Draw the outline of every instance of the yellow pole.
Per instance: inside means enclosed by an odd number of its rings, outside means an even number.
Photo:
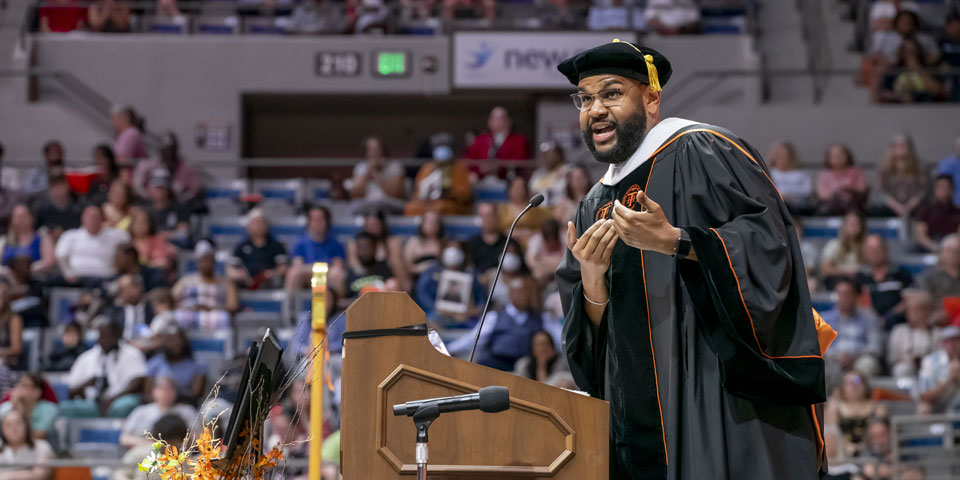
[[[310,416],[309,479],[320,479],[322,474],[322,459],[323,399],[325,384],[323,377],[324,361],[326,350],[326,307],[327,263],[313,263],[311,280],[312,296],[312,345],[314,354],[310,379],[311,395]]]

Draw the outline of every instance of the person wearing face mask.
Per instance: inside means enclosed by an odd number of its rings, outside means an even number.
[[[436,134],[432,140],[432,160],[421,166],[415,178],[414,193],[404,208],[404,214],[410,216],[418,216],[429,210],[437,210],[446,215],[464,215],[472,213],[473,199],[470,180],[470,171],[465,161],[455,158],[452,141],[450,134]]]
[[[414,290],[414,299],[425,313],[428,319],[441,323],[459,323],[472,316],[479,315],[483,304],[486,300],[486,293],[465,253],[463,242],[452,240],[446,243],[441,253],[440,261],[431,265],[420,275]],[[466,272],[472,276],[471,295],[471,300],[466,314],[454,314],[437,310],[437,296],[441,277],[444,271]]]
[[[491,309],[497,309],[507,305],[510,301],[510,286],[512,281],[516,278],[530,274],[529,270],[523,259],[524,255],[520,246],[512,242],[507,248],[507,252],[504,257],[500,278],[493,291],[492,296]],[[489,281],[493,281],[493,275],[488,275]],[[488,273],[492,273],[495,269],[491,269]]]

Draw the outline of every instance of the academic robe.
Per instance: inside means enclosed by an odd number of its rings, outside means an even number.
[[[613,200],[639,211],[636,193],[642,190],[661,206],[670,224],[687,230],[699,261],[683,260],[652,251],[642,251],[617,241],[606,278],[610,299],[598,328],[585,313],[579,265],[568,249],[557,275],[565,316],[564,349],[577,385],[593,396],[611,402],[611,479],[742,479],[811,480],[827,472],[822,440],[822,405],[825,400],[824,366],[799,246],[792,219],[756,150],[729,132],[716,127],[688,122],[665,137],[661,124],[650,131],[637,153],[653,152],[630,160],[626,171],[595,185],[580,203],[573,222],[579,235],[599,218],[610,218]],[[647,145],[656,132],[664,140]]]

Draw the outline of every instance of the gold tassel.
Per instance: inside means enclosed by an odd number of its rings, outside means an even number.
[[[662,89],[659,82],[658,72],[654,64],[652,55],[644,55],[634,44],[627,42],[622,42],[619,38],[615,38],[612,43],[624,43],[630,46],[643,56],[646,64],[648,76],[648,83],[651,90],[655,92],[660,92]]]

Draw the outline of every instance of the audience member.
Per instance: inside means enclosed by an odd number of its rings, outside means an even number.
[[[643,11],[638,3],[631,0],[592,0],[587,17],[587,29],[595,31],[601,31],[644,30],[646,26],[646,21],[643,15]]]
[[[4,190],[19,191],[22,187],[18,172],[13,168],[5,166],[4,161],[4,155],[5,151],[2,143],[0,143],[0,190]]]
[[[569,367],[563,353],[557,349],[553,338],[548,332],[542,330],[533,334],[530,354],[516,361],[513,374],[545,383],[549,378],[559,372],[569,372]]]
[[[13,209],[6,236],[0,237],[0,252],[2,252],[2,264],[8,267],[14,258],[22,256],[30,257],[31,262],[31,270],[37,272],[48,271],[56,267],[56,260],[54,254],[54,245],[50,238],[35,229],[33,215],[25,205],[18,205]]]
[[[362,230],[355,238],[355,247],[358,263],[351,266],[347,279],[347,286],[350,297],[355,298],[367,291],[382,291],[388,289],[388,282],[394,278],[394,273],[386,261],[378,259],[377,251],[378,239],[371,233]]]
[[[375,240],[375,261],[386,262],[398,278],[405,275],[403,260],[403,248],[402,243],[398,237],[391,236],[387,222],[386,216],[383,210],[373,210],[366,213],[363,217],[363,223],[361,231],[370,234]],[[347,244],[347,256],[350,267],[356,269],[361,263],[357,253],[355,238]]]
[[[472,259],[477,270],[483,279],[487,277],[491,270],[496,268],[502,251],[507,240],[506,235],[502,232],[500,221],[495,204],[483,203],[478,206],[477,213],[481,220],[481,232],[467,240],[466,253]],[[512,238],[510,243],[516,243]],[[484,283],[488,283],[485,279]]]
[[[169,413],[159,418],[150,428],[150,433],[153,438],[164,441],[168,445],[175,446],[182,451],[189,431],[188,423],[177,413]],[[143,478],[144,474],[138,467],[139,463],[155,452],[152,443],[143,443],[129,449],[124,455],[121,461],[125,465],[132,465],[115,471],[110,480],[138,480]]]
[[[945,316],[945,306],[944,299],[955,297],[960,297],[960,237],[956,234],[950,234],[943,238],[940,243],[937,265],[929,269],[919,280],[919,287],[928,292],[933,296],[935,308],[940,311],[940,317]]]
[[[0,270],[0,281],[5,281],[9,283],[10,300],[13,304],[16,311],[24,320],[24,328],[42,328],[48,326],[47,312],[44,301],[44,295],[45,283],[35,278],[31,269],[33,262],[30,256],[21,255],[13,258],[4,270]]]
[[[475,359],[477,364],[512,372],[518,360],[531,354],[533,336],[544,328],[544,317],[539,296],[539,290],[531,276],[518,276],[509,281],[509,302],[503,307],[488,314],[478,342]],[[459,357],[468,357],[474,343],[475,329],[447,345],[450,353]]]
[[[77,30],[84,30],[86,27],[87,9],[84,4],[76,0],[54,0],[52,4],[43,6],[38,9],[39,27],[41,33],[62,33],[71,32]]]
[[[895,215],[902,218],[910,217],[925,198],[928,187],[928,173],[922,170],[915,149],[913,141],[910,137],[904,134],[894,136],[884,155],[880,171],[881,188],[884,195],[884,201],[886,208]]]
[[[921,290],[911,290],[905,293],[906,315],[907,323],[896,325],[891,332],[887,348],[887,354],[888,364],[891,368],[891,375],[897,378],[912,378],[916,376],[919,365],[924,356],[935,351],[939,342],[939,328],[932,326],[934,309],[933,300],[929,293]]]
[[[482,18],[486,20],[491,21],[496,17],[496,2],[493,0],[442,0],[443,10],[443,16],[446,20]]]
[[[416,278],[431,266],[439,262],[445,240],[444,235],[444,227],[442,213],[435,210],[431,210],[424,213],[421,217],[416,235],[409,238],[404,245],[403,256],[405,270],[413,276],[412,283],[416,284]]]
[[[24,354],[25,350],[23,342],[23,330],[24,326],[22,317],[12,310],[9,295],[9,286],[0,281],[0,361],[8,368],[14,370],[21,370],[26,367]]]
[[[107,144],[100,144],[94,147],[93,154],[93,158],[96,169],[96,175],[91,182],[90,188],[88,196],[96,200],[106,198],[109,190],[114,181],[119,179],[123,179],[125,184],[129,185],[129,175],[123,178],[111,146]]]
[[[779,141],[774,143],[766,159],[768,164],[771,177],[785,202],[792,212],[796,214],[812,212],[813,182],[809,173],[799,168],[799,163],[794,145],[788,141]]]
[[[586,168],[581,165],[573,165],[569,171],[566,180],[566,194],[553,208],[555,218],[564,226],[567,222],[573,219],[581,199],[588,193],[592,186],[591,177]]]
[[[857,371],[850,371],[844,375],[841,385],[826,404],[824,411],[825,430],[829,427],[840,434],[843,447],[847,458],[854,457],[864,450],[867,437],[867,427],[869,418],[886,416],[886,410],[883,404],[872,399],[868,376]]]
[[[133,345],[145,351],[144,345],[150,346],[149,340],[152,336],[150,326],[153,316],[153,312],[151,306],[144,296],[144,287],[142,277],[132,274],[123,274],[118,278],[116,297],[113,304],[108,306],[102,314],[123,325],[122,337]]]
[[[466,255],[463,242],[456,240],[447,240],[441,255],[441,261],[430,266],[420,275],[415,286],[414,298],[429,320],[442,324],[461,323],[471,316],[478,315],[487,295],[470,260]],[[440,281],[444,271],[463,272],[471,277],[470,297],[466,299],[467,307],[466,312],[453,312],[444,310],[437,305]]]
[[[540,231],[529,239],[526,251],[525,261],[535,279],[542,288],[554,283],[556,270],[559,266],[566,251],[566,247],[561,237],[561,228],[559,222],[553,218],[548,218],[541,224]]]
[[[228,267],[227,274],[229,278],[244,288],[250,289],[267,288],[273,289],[282,287],[288,264],[286,247],[272,236],[266,217],[261,209],[256,208],[249,211],[246,218],[246,236],[243,242],[236,246],[233,252],[233,264]]]
[[[146,361],[140,350],[122,340],[123,324],[101,317],[97,322],[97,326],[99,334],[97,343],[94,347],[80,355],[70,370],[67,382],[72,400],[60,402],[61,415],[68,418],[105,416],[116,418],[125,418],[140,402],[146,370]]]
[[[919,408],[921,412],[938,413],[950,412],[955,413],[960,412],[960,327],[951,325],[943,328],[940,335],[942,348],[924,357],[921,363],[919,378],[919,399],[922,403]]]
[[[82,283],[87,284],[98,283],[113,274],[114,259],[117,247],[121,244],[130,241],[129,235],[121,230],[103,226],[103,220],[100,208],[96,206],[88,206],[83,211],[80,228],[69,230],[63,233],[57,243],[55,252],[64,280],[70,284]]]
[[[21,191],[26,195],[32,198],[48,189],[48,179],[64,175],[64,146],[57,140],[51,140],[44,144],[42,151],[44,158],[44,163],[31,169],[27,174]]]
[[[913,224],[913,233],[917,248],[922,251],[931,252],[936,252],[938,243],[946,236],[957,232],[960,225],[960,208],[953,204],[954,190],[953,178],[948,175],[939,175],[934,181],[933,196],[930,202],[919,209]]]
[[[491,174],[496,174],[501,177],[505,176],[507,169],[498,164],[496,160],[524,160],[530,158],[530,150],[526,136],[512,132],[512,122],[506,107],[498,106],[492,109],[489,115],[487,123],[487,133],[478,134],[467,150],[466,157],[472,160],[486,160],[471,167],[471,171],[481,177]]]
[[[960,136],[958,136],[955,145],[956,151],[951,155],[944,157],[938,164],[936,173],[938,176],[947,175],[951,176],[954,186],[960,184]],[[960,189],[954,188],[953,204],[960,205]]]
[[[153,379],[164,377],[172,379],[176,397],[183,403],[194,405],[199,405],[204,399],[207,382],[207,371],[206,366],[196,360],[188,336],[182,328],[170,327],[158,333],[159,353],[150,358],[147,364],[147,378],[145,384],[147,394],[154,389]]]
[[[883,346],[883,331],[872,312],[857,305],[857,298],[860,293],[860,287],[853,280],[843,279],[836,284],[837,301],[835,308],[823,313],[822,317],[837,333],[837,337],[826,354],[827,362],[837,362],[844,371],[852,368],[869,375],[874,375],[880,372],[880,362]]]
[[[71,192],[66,178],[61,175],[50,177],[48,190],[46,194],[36,201],[33,209],[36,213],[36,226],[48,229],[52,241],[56,242],[64,231],[80,227],[83,208],[80,204],[76,202]]]
[[[941,67],[955,69],[960,68],[960,10],[955,10],[952,15],[948,16],[942,34],[938,40],[938,46],[941,56]],[[948,100],[956,102],[960,101],[960,75],[955,74],[947,76],[946,84],[947,88],[951,95]]]
[[[353,170],[352,183],[350,190],[351,198],[358,200],[362,199],[364,203],[364,208],[386,209],[397,212],[402,210],[404,194],[404,170],[402,164],[396,160],[389,160],[389,154],[382,140],[378,137],[369,137],[363,140],[361,148],[361,161],[356,164]]]
[[[472,213],[473,196],[470,177],[470,169],[465,161],[455,159],[450,134],[437,134],[431,140],[432,146],[432,160],[421,166],[415,178],[414,191],[411,200],[405,205],[404,214],[409,216],[420,215],[428,210],[437,210],[447,215],[463,215]]]
[[[0,479],[19,480],[50,480],[53,476],[52,468],[40,464],[55,459],[55,455],[47,440],[33,438],[30,424],[24,413],[15,408],[9,410],[0,417],[0,441],[0,466],[4,472],[0,474]],[[31,467],[2,467],[4,464],[35,464]]]
[[[166,288],[156,288],[150,292],[147,296],[154,314],[154,318],[150,325],[151,332],[154,334],[154,344],[159,340],[158,335],[172,328],[178,327],[176,316],[176,305],[170,289]]]
[[[181,327],[190,330],[216,331],[231,327],[231,315],[239,309],[238,291],[235,284],[217,273],[215,249],[209,240],[202,240],[196,243],[193,256],[198,271],[182,276],[173,287],[172,293],[177,302],[176,318]]]
[[[864,447],[859,453],[859,458],[863,463],[862,472],[865,480],[879,480],[892,478],[892,438],[889,421],[886,417],[872,417],[868,421]]]
[[[919,30],[920,23],[918,15],[910,10],[902,9],[897,12],[894,22],[894,31],[888,34],[875,36],[870,46],[870,55],[878,55],[889,64],[897,61],[898,52],[905,41],[912,40],[919,46],[919,50],[923,57],[924,63],[933,63],[938,57],[936,42],[931,36]]]
[[[901,294],[904,289],[910,287],[913,281],[912,274],[902,267],[895,268],[891,265],[886,240],[878,235],[868,235],[865,240],[863,246],[863,253],[867,268],[858,272],[855,277],[856,282],[866,289],[869,296],[870,305],[876,314],[884,320],[884,330],[889,331],[895,324],[903,322],[902,315],[904,311]]]
[[[652,30],[661,35],[693,34],[700,32],[700,22],[701,18],[700,7],[692,0],[647,0],[644,10],[644,15],[648,30]]]
[[[96,0],[88,7],[88,28],[91,32],[104,33],[129,33],[131,30],[131,24],[130,20],[131,12],[130,3],[126,0]]]
[[[869,188],[862,170],[854,164],[853,154],[847,146],[840,144],[835,144],[827,149],[825,157],[825,170],[818,175],[816,190],[818,204],[817,209],[818,213],[826,215],[833,215],[853,209],[862,209],[865,205]]]
[[[118,245],[114,259],[114,266],[116,274],[113,280],[115,281],[124,275],[130,275],[136,277],[138,282],[142,284],[143,292],[149,292],[156,288],[169,286],[169,276],[167,271],[161,268],[157,268],[141,264],[139,260],[139,253],[133,243],[126,243]]]
[[[558,204],[566,194],[567,186],[566,181],[570,167],[566,164],[564,149],[555,142],[547,141],[540,144],[539,153],[540,166],[532,174],[529,181],[529,191],[544,194],[543,206],[550,207]]]
[[[497,204],[497,215],[500,221],[500,231],[507,232],[517,215],[527,207],[531,198],[530,192],[527,188],[527,182],[523,177],[517,176],[510,181],[507,196],[508,202]],[[538,231],[545,220],[551,217],[550,208],[541,207],[530,210],[517,221],[513,235],[522,245],[526,244],[528,239]]]
[[[132,193],[128,184],[120,178],[116,178],[110,183],[106,196],[106,202],[102,203],[101,207],[103,211],[106,225],[120,230],[129,231],[132,218]]]
[[[864,218],[859,212],[851,211],[844,216],[837,238],[829,240],[825,245],[821,254],[820,275],[827,289],[832,290],[835,284],[842,278],[852,279],[864,264],[864,243],[867,232]]]
[[[332,218],[329,210],[325,206],[315,205],[309,208],[307,215],[307,232],[298,239],[294,247],[291,267],[287,275],[286,286],[287,290],[295,290],[301,288],[310,277],[313,263],[318,262],[328,263],[328,284],[335,288],[340,288],[339,292],[343,294],[343,282],[345,278],[345,265],[346,251],[340,242],[331,234]]]
[[[132,208],[130,214],[130,233],[131,239],[139,255],[140,262],[145,265],[156,268],[171,271],[176,260],[176,251],[165,236],[158,234],[152,218],[145,210],[138,208]]]
[[[941,100],[945,95],[944,84],[932,73],[930,68],[931,64],[926,61],[920,46],[915,39],[905,39],[900,43],[897,53],[897,60],[883,72],[881,81],[877,83],[873,95],[874,101],[903,103],[926,102]]]
[[[305,34],[344,33],[346,20],[344,10],[336,7],[331,8],[331,4],[322,0],[309,0],[311,1],[298,2],[290,16],[290,21],[287,31],[291,33]]]
[[[141,405],[132,410],[124,421],[119,442],[123,446],[129,448],[142,444],[151,444],[154,442],[145,435],[159,419],[168,414],[176,414],[188,425],[193,424],[199,415],[197,409],[190,405],[178,402],[177,390],[174,379],[166,376],[159,376],[153,384],[151,391],[152,402]]]
[[[51,372],[65,372],[70,370],[82,353],[88,349],[84,342],[84,337],[82,328],[78,322],[70,322],[62,326],[61,331],[62,331],[59,343],[54,343],[51,351],[48,353],[44,362],[44,371]]]
[[[182,157],[179,148],[179,142],[177,137],[172,131],[165,131],[161,136],[161,142],[158,158],[145,160],[138,163],[133,173],[133,187],[137,195],[146,198],[150,196],[151,179],[156,171],[164,171],[168,173],[167,178],[171,180],[168,185],[176,202],[180,204],[190,206],[198,199],[204,188],[204,176],[202,172],[188,164]]]
[[[116,135],[113,151],[117,162],[121,167],[128,168],[134,167],[141,160],[147,157],[146,147],[143,138],[143,120],[131,106],[119,106],[114,108],[111,117],[114,131]]]
[[[188,233],[189,214],[184,206],[178,203],[174,197],[170,185],[170,175],[164,168],[153,172],[150,178],[149,201],[145,204],[144,209],[150,216],[153,223],[156,227],[158,233],[165,236],[172,241],[186,237]]]
[[[57,404],[43,398],[45,387],[49,388],[43,378],[38,373],[23,373],[10,393],[9,399],[0,405],[0,417],[4,416],[11,410],[20,410],[29,420],[33,439],[51,439],[55,435],[54,422],[58,414]]]
[[[285,454],[291,454],[295,458],[307,458],[306,447],[309,443],[311,434],[310,429],[310,390],[302,377],[297,377],[291,381],[290,385],[279,403],[271,407],[268,420],[273,432],[272,438],[268,439],[267,445],[281,444],[286,445],[292,444],[291,447],[284,447]]]

